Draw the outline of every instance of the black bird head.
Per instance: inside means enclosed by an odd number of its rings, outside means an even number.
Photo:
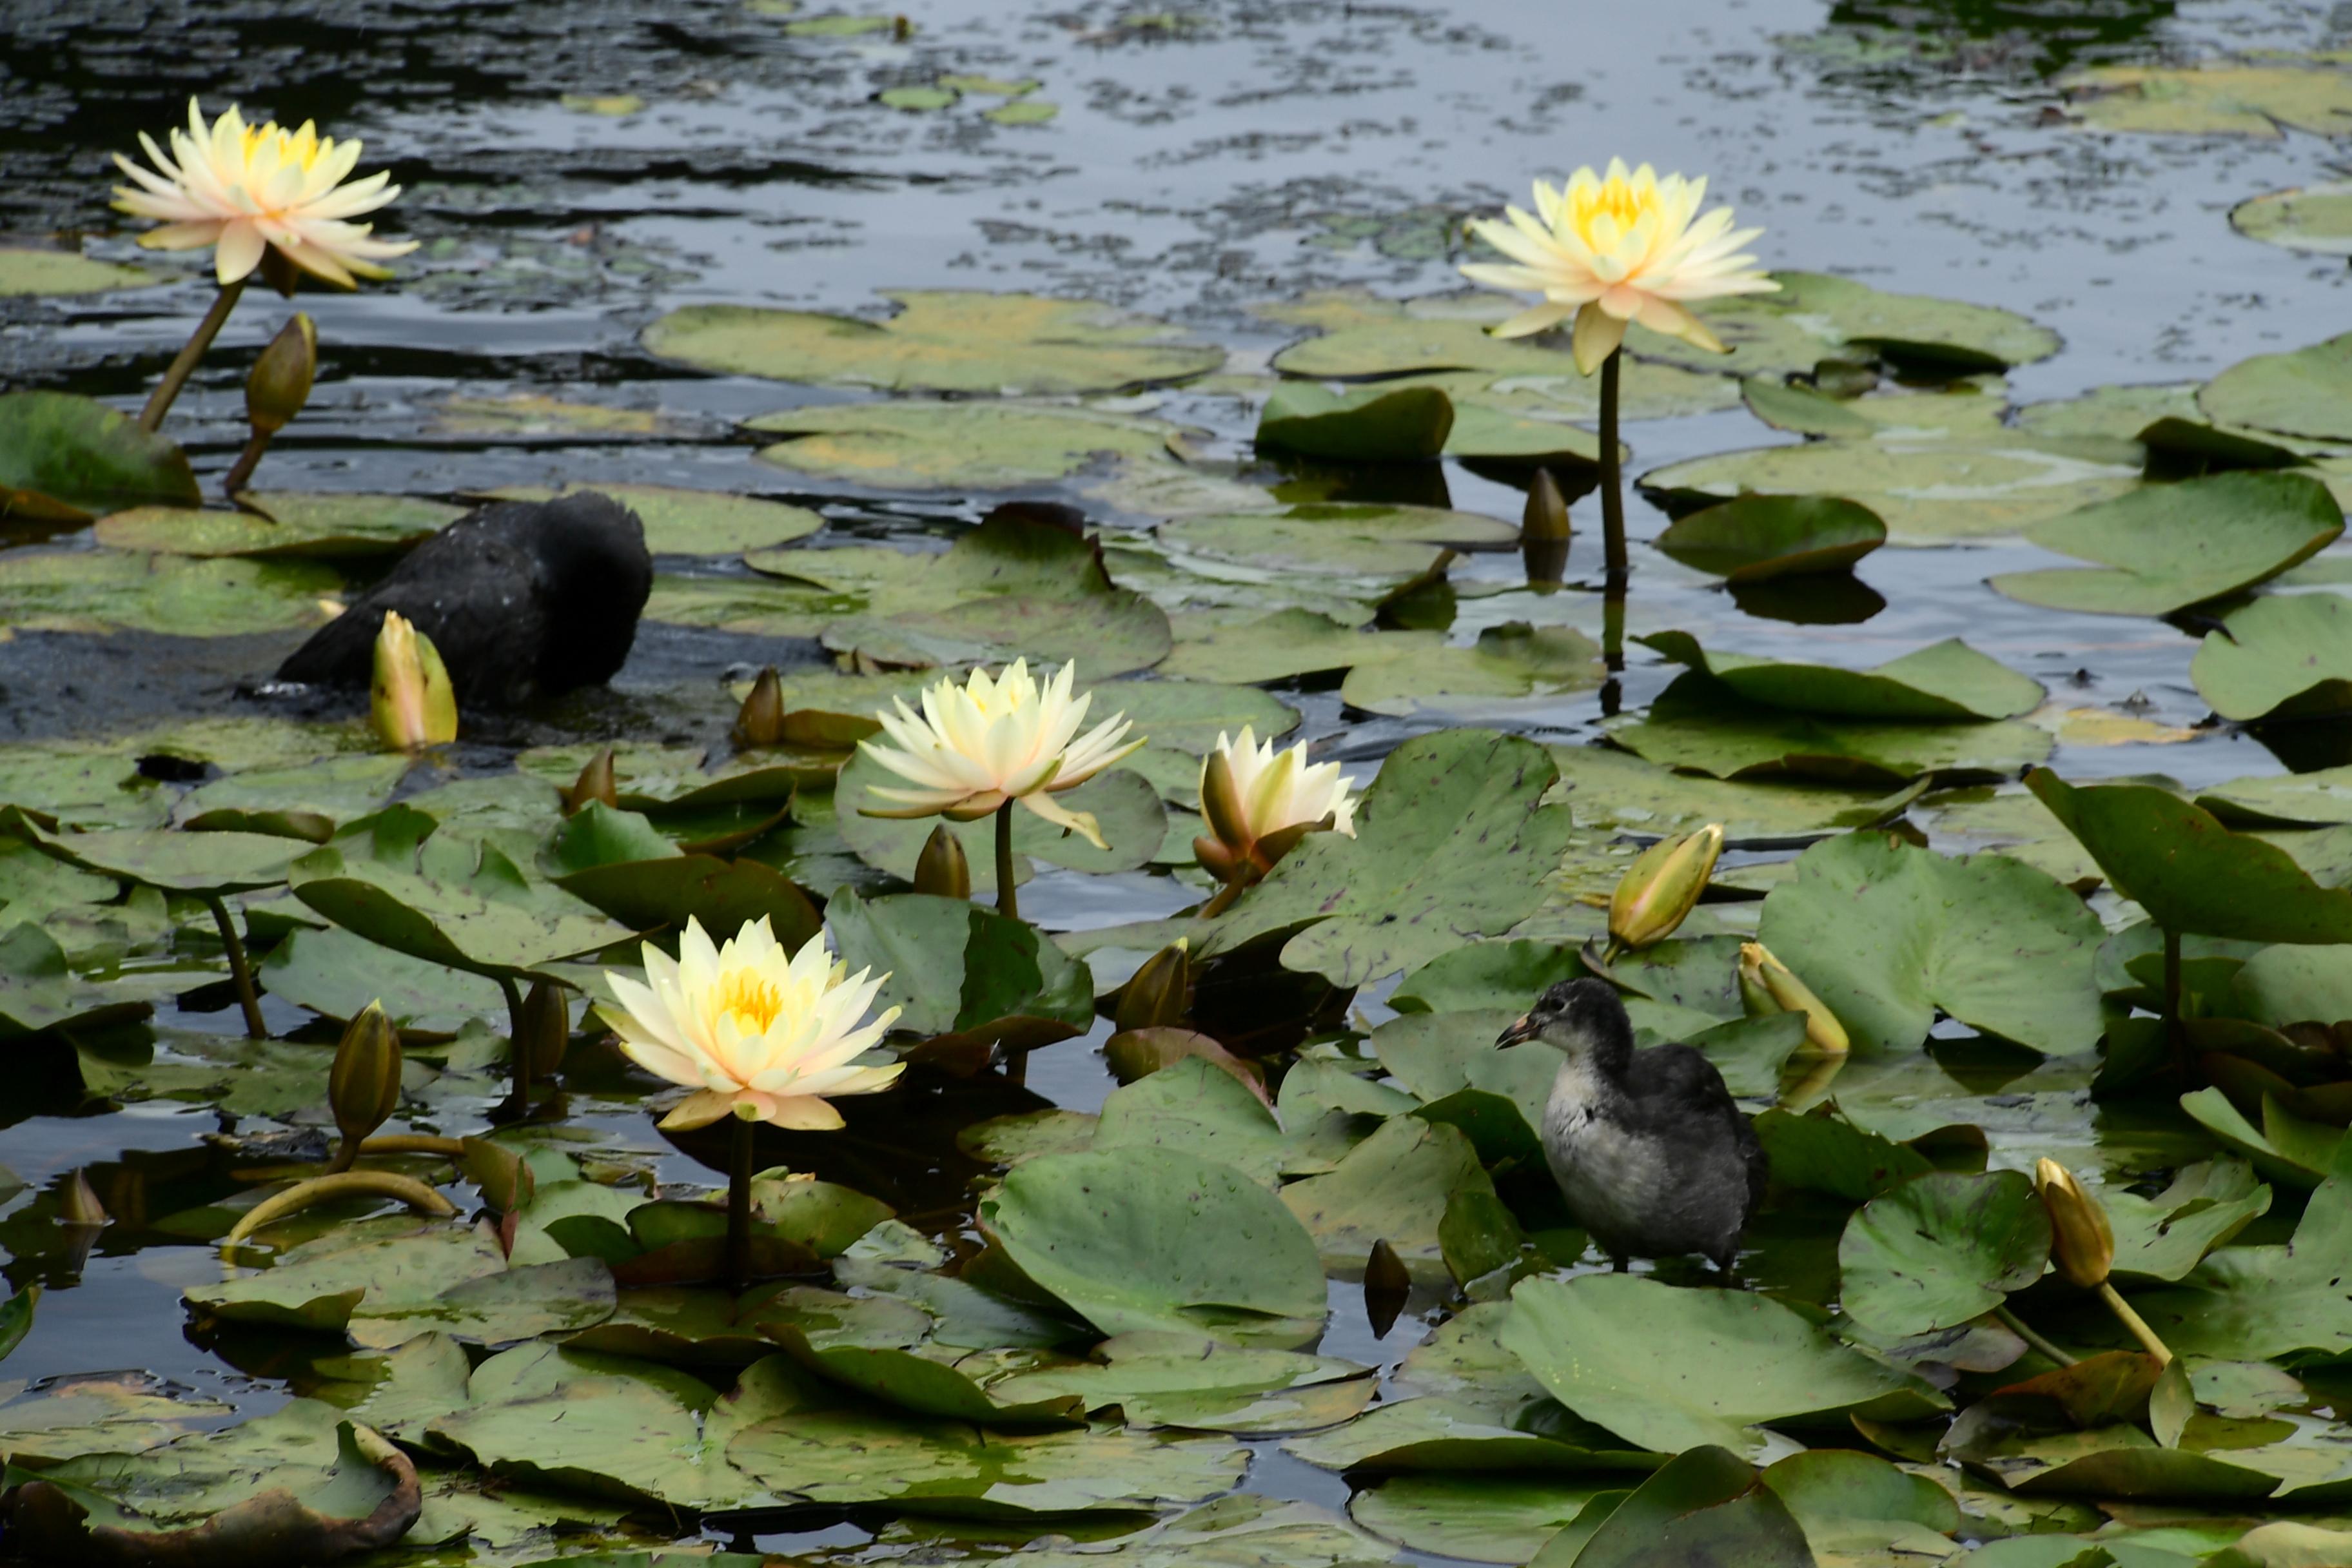
[[[1581,978],[1558,983],[1548,989],[1530,1010],[1504,1031],[1496,1043],[1506,1047],[1538,1039],[1572,1058],[1587,1057],[1604,1076],[1614,1077],[1630,1062],[1634,1047],[1631,1022],[1615,989],[1600,979]]]

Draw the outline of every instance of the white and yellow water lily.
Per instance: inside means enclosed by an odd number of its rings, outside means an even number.
[[[674,961],[651,942],[643,947],[645,983],[607,971],[604,980],[619,1005],[598,1005],[597,1011],[632,1060],[667,1080],[695,1089],[661,1121],[664,1128],[690,1130],[729,1116],[802,1131],[832,1131],[844,1123],[829,1099],[884,1090],[901,1074],[903,1064],[860,1068],[855,1059],[876,1046],[901,1010],[894,1005],[869,1020],[866,1016],[885,979],[864,968],[852,977],[819,931],[791,955],[775,938],[767,917],[746,922],[732,939],[717,947],[697,920],[689,916]]]
[[[1142,747],[1145,738],[1123,739],[1132,724],[1118,713],[1080,735],[1094,694],[1074,696],[1075,660],[1040,686],[1024,659],[1017,659],[993,679],[985,668],[975,669],[963,686],[950,678],[922,690],[919,715],[900,699],[876,717],[898,749],[861,741],[866,754],[917,787],[868,786],[870,795],[893,805],[860,807],[867,816],[902,818],[943,816],[957,821],[978,820],[1014,802],[1055,826],[1079,835],[1097,847],[1107,847],[1093,815],[1064,808],[1051,796],[1077,786]]]
[[[383,279],[392,274],[378,263],[412,252],[418,242],[374,239],[372,225],[350,221],[391,204],[400,193],[383,171],[347,184],[362,151],[361,142],[321,137],[310,121],[290,132],[272,121],[249,127],[234,105],[208,124],[192,96],[187,129],[171,131],[169,155],[143,131],[139,136],[152,170],[116,153],[114,162],[137,187],[116,187],[117,210],[163,223],[140,238],[144,247],[174,250],[214,247],[216,277],[225,288],[248,277],[272,247],[295,266],[338,288],[355,288],[357,278]]]
[[[1470,227],[1514,264],[1471,263],[1459,269],[1472,280],[1501,289],[1539,291],[1544,300],[1493,328],[1495,337],[1517,337],[1548,330],[1573,316],[1572,349],[1580,371],[1590,375],[1614,352],[1633,322],[1718,353],[1729,351],[1685,305],[1693,300],[1779,289],[1741,249],[1763,232],[1760,228],[1734,230],[1731,208],[1720,205],[1700,216],[1707,181],[1672,174],[1660,178],[1647,163],[1629,173],[1622,159],[1612,159],[1604,176],[1580,167],[1560,190],[1541,180],[1534,184],[1535,214],[1507,206],[1504,220],[1475,219]]]
[[[1195,839],[1196,855],[1204,868],[1225,882],[1258,879],[1307,833],[1325,829],[1355,837],[1353,776],[1341,776],[1339,763],[1309,763],[1305,742],[1278,752],[1272,742],[1257,742],[1252,727],[1246,725],[1235,739],[1221,731],[1215,747],[1203,757],[1200,790],[1204,817],[1213,834]]]

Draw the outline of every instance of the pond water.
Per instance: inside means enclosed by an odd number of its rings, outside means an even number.
[[[1338,288],[1398,300],[1458,289],[1462,219],[1525,198],[1526,181],[1616,155],[1698,174],[1762,235],[1762,264],[2015,311],[2063,342],[1984,394],[2023,408],[2117,384],[2199,384],[2242,360],[2327,338],[2345,320],[2346,265],[2249,239],[2228,217],[2249,196],[2335,178],[2341,148],[2323,136],[2117,134],[2077,124],[2057,81],[2071,69],[2352,47],[2352,16],[2320,5],[2122,0],[1663,0],[1611,8],[1552,3],[1044,5],[917,0],[899,31],[809,30],[819,7],[637,0],[189,6],[72,0],[16,7],[0,41],[0,234],[87,234],[89,255],[144,262],[107,205],[110,154],[183,120],[188,96],[358,137],[405,190],[385,227],[424,242],[393,283],[300,300],[319,323],[318,391],[261,470],[268,489],[460,498],[505,486],[623,483],[754,493],[822,513],[815,548],[876,541],[939,551],[1009,495],[1082,500],[1109,536],[1153,522],[1149,505],[1089,500],[1076,480],[988,490],[879,489],[761,463],[738,421],[872,394],[693,370],[646,352],[639,334],[667,311],[714,302],[883,316],[878,289],[1024,290],[1141,311],[1229,352],[1219,376],[1097,403],[1189,427],[1203,470],[1347,499],[1408,500],[1516,521],[1524,493],[1493,466],[1278,473],[1251,445],[1273,353],[1307,332],[1262,310]],[[1995,593],[1987,577],[2074,563],[2013,537],[1877,551],[1856,567],[1860,603],[1829,624],[1792,621],[1647,547],[1668,514],[1636,489],[1629,635],[1683,629],[1709,647],[1862,669],[1950,636],[2042,683],[2065,710],[2050,764],[2071,779],[2161,773],[2194,789],[2287,768],[2254,732],[2210,719],[2189,669],[2208,625],[2054,611]],[[196,1334],[180,1292],[219,1277],[217,1254],[121,1215],[79,1269],[51,1255],[10,1265],[8,1279],[49,1288],[9,1379],[137,1368],[253,1415],[320,1384],[315,1355],[268,1333]],[[347,716],[257,689],[300,630],[199,637],[24,628],[0,637],[0,741],[68,741],[209,714]],[[814,641],[650,620],[613,688],[526,715],[470,717],[458,763],[495,773],[521,747],[616,739],[720,746],[750,669],[819,665]],[[93,1100],[29,1078],[0,1100],[0,1163],[24,1184],[14,1214],[77,1167],[159,1215],[221,1195],[198,1140],[236,1118],[200,1102]],[[136,406],[211,298],[194,270],[162,288],[0,303],[0,382]],[[1408,737],[1469,721],[1567,745],[1601,733],[1601,691],[1383,718],[1314,681],[1278,688],[1307,738],[1364,775]],[[1511,621],[1601,632],[1598,500],[1582,497],[1562,594],[1531,595],[1516,552],[1470,552],[1455,563],[1454,644]],[[170,419],[208,491],[245,442],[243,375],[290,307],[255,289]],[[582,1043],[565,1074],[572,1121],[668,1182],[715,1182],[715,1163],[656,1133],[616,1054]],[[1159,919],[1199,896],[1162,874],[1042,870],[1022,910],[1051,931]],[[1728,451],[1800,443],[1725,394],[1704,411],[1629,419],[1630,476]],[[1423,1289],[1394,1330],[1374,1333],[1357,1283],[1335,1278],[1321,1352],[1391,1371],[1446,1306]],[[1095,1030],[1041,1051],[1003,1107],[1097,1110],[1114,1087]],[[1346,1510],[1347,1482],[1255,1438],[1246,1488]],[[963,1189],[982,1166],[933,1150],[905,1192],[943,1211],[918,1228],[971,1238]],[[891,1526],[866,1513],[753,1534],[764,1551],[856,1551]],[[219,984],[160,1002],[158,1026],[236,1035],[235,1003]],[[1037,86],[911,109],[877,98],[958,75]],[[1637,645],[1612,702],[1642,710],[1682,668]],[[490,1097],[439,1099],[423,1120],[452,1136],[487,1126]],[[760,581],[723,555],[662,562],[673,578]],[[96,549],[88,531],[0,533],[0,549]],[[270,996],[272,1028],[326,1043],[334,1027]],[[2130,1124],[2121,1110],[2091,1133],[2080,1077],[2046,1084],[2076,1102],[2078,1145]],[[1385,981],[1357,997],[1356,1028],[1390,1019]],[[2032,1150],[1995,1131],[1994,1165],[2030,1164]],[[2284,1211],[2247,1239],[2287,1235]]]

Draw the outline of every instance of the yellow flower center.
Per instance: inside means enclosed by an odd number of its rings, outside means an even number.
[[[1570,190],[1567,197],[1570,219],[1576,233],[1589,244],[1594,244],[1593,225],[1595,218],[1605,216],[1614,221],[1620,234],[1631,229],[1644,214],[1656,209],[1659,205],[1656,186],[1636,187],[1633,181],[1612,177],[1593,187]]]
[[[266,142],[273,142],[281,163],[291,163],[308,172],[320,153],[320,143],[315,134],[301,135],[288,131],[272,121],[257,127],[247,127],[244,132],[242,151],[247,163],[250,164],[257,150]]]
[[[746,1034],[764,1034],[773,1023],[783,1005],[782,994],[772,981],[753,970],[739,969],[727,973],[719,982],[719,999],[722,1010],[735,1018]]]

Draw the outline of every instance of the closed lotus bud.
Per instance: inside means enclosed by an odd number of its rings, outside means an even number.
[[[262,353],[249,374],[245,393],[250,426],[257,432],[273,435],[292,420],[304,407],[312,389],[317,360],[315,326],[306,313],[297,312]]]
[[[401,1093],[402,1051],[396,1029],[377,1002],[373,1002],[349,1022],[338,1045],[330,1077],[329,1101],[339,1131],[353,1144],[382,1125],[396,1107]]]
[[[58,1217],[62,1223],[78,1226],[100,1226],[110,1223],[110,1217],[89,1180],[85,1170],[77,1167],[65,1182],[59,1196]]]
[[[2059,1273],[2079,1288],[2091,1289],[2105,1284],[2111,1270],[2115,1250],[2112,1228],[2101,1203],[2079,1185],[2070,1170],[2044,1157],[2037,1162],[2033,1182],[2049,1216],[2053,1231],[2052,1261]]]
[[[782,744],[785,737],[785,708],[779,674],[773,667],[763,668],[742,704],[735,726],[735,735],[740,744],[754,747],[769,747]]]
[[[1181,939],[1156,953],[1139,969],[1121,992],[1115,1014],[1115,1025],[1120,1032],[1174,1025],[1189,1013],[1192,983],[1187,940]]]
[[[1622,879],[1611,900],[1608,927],[1612,942],[1628,950],[1642,950],[1664,939],[1678,928],[1699,901],[1721,851],[1724,837],[1720,825],[1713,825],[1678,838],[1663,839],[1643,853]]]
[[[570,1039],[570,1015],[563,987],[545,977],[536,980],[525,996],[520,1021],[520,1032],[511,1047],[525,1063],[532,1079],[547,1079],[562,1067]]]
[[[432,640],[395,612],[386,611],[375,643],[372,695],[372,715],[376,731],[389,750],[412,751],[454,740],[457,732],[457,705],[447,671]]]
[[[967,900],[971,897],[971,879],[967,854],[960,841],[944,823],[936,826],[926,840],[917,862],[913,882],[916,892]]]
[[[1523,514],[1522,541],[1565,541],[1571,536],[1571,528],[1568,505],[1549,468],[1538,468],[1534,473]]]
[[[1829,1007],[1760,942],[1743,942],[1738,964],[1738,987],[1747,1015],[1759,1018],[1784,1013],[1801,1013],[1806,1017],[1806,1044],[1824,1056],[1842,1057],[1850,1052],[1849,1036]]]
[[[1310,833],[1330,831],[1355,837],[1353,778],[1339,776],[1339,763],[1308,763],[1305,743],[1278,752],[1271,742],[1258,742],[1247,725],[1236,739],[1221,732],[1216,745],[1204,755],[1200,784],[1202,815],[1213,832],[1195,840],[1195,852],[1204,868],[1230,886],[1255,882]]]
[[[575,815],[592,803],[600,804],[610,809],[618,809],[617,789],[613,747],[604,746],[584,764],[574,783],[562,796],[562,807],[565,816]]]

